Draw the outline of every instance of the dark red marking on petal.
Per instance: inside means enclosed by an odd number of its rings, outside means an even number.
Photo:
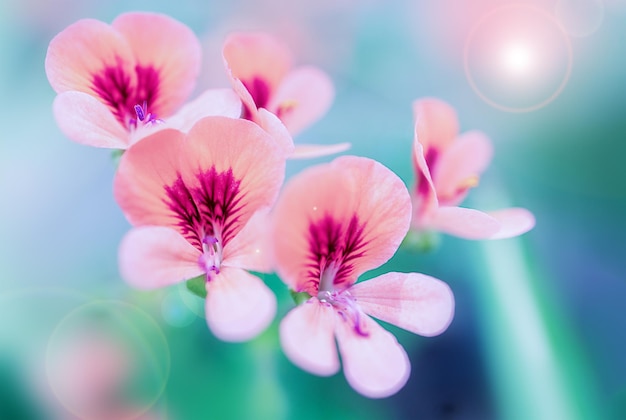
[[[93,75],[92,83],[94,91],[100,98],[111,110],[116,117],[125,127],[130,128],[134,119],[136,121],[135,105],[146,103],[148,105],[153,106],[159,94],[159,75],[156,69],[151,66],[135,66],[136,78],[136,83],[132,83],[130,75],[125,73],[120,61],[119,65],[106,67],[98,73]],[[156,115],[153,108],[152,116],[156,120]]]
[[[262,78],[254,76],[251,80],[246,81],[242,80],[243,85],[248,91],[252,97],[255,104],[257,108],[266,108],[269,101],[270,95],[270,87]],[[248,106],[244,106],[244,110],[242,118],[250,120],[252,117],[252,113]]]
[[[154,103],[155,103],[159,93],[159,74],[155,68],[151,66],[144,67],[136,64],[135,71],[137,75],[137,84],[135,92],[135,101],[133,105],[145,103],[154,107]],[[153,113],[156,110],[152,109]]]
[[[243,199],[244,195],[240,189],[240,181],[235,178],[231,169],[220,173],[213,167],[196,175],[201,186],[192,188],[186,186],[180,175],[172,185],[164,186],[168,197],[166,203],[178,219],[177,226],[181,234],[193,245],[203,252],[203,244],[207,237],[211,237],[220,242],[222,248],[243,228],[240,214],[244,207]]]
[[[180,174],[175,182],[169,186],[164,186],[168,199],[166,203],[175,214],[178,221],[177,225],[181,234],[193,245],[197,248],[202,251],[202,241],[204,237],[200,231],[202,228],[202,222],[200,214],[191,192],[184,183]]]
[[[320,285],[320,281],[326,270],[336,270],[332,283],[335,288],[341,290],[347,283],[351,284],[354,280],[354,271],[353,261],[363,256],[365,252],[363,248],[366,244],[364,233],[365,224],[360,224],[357,216],[353,215],[347,223],[337,221],[331,216],[327,214],[321,219],[309,225],[309,252],[307,266],[308,285],[306,291],[313,295],[317,295]]]
[[[230,168],[228,171],[218,173],[214,167],[198,176],[201,187],[193,190],[193,195],[204,220],[212,222],[214,226],[220,228],[221,240],[224,247],[240,229],[242,227],[239,219],[239,215],[244,206],[242,200],[244,196],[240,190],[240,181],[235,178]]]

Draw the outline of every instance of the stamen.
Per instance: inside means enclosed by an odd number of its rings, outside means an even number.
[[[202,243],[203,253],[199,258],[198,263],[202,269],[206,272],[206,278],[207,282],[212,280],[214,275],[219,274],[222,256],[222,247],[216,236],[208,235],[203,238]]]
[[[478,186],[479,182],[479,177],[476,175],[472,175],[465,179],[459,184],[458,189],[460,190],[464,190]]]
[[[320,291],[317,296],[320,302],[332,306],[342,318],[346,322],[351,323],[356,334],[363,337],[369,336],[369,334],[364,328],[362,315],[354,297],[347,291],[338,292],[326,291]]]
[[[288,100],[281,103],[276,112],[276,116],[280,119],[297,107],[298,103],[297,101],[293,100]]]
[[[134,128],[137,128],[138,122],[142,122],[144,126],[151,126],[155,124],[159,124],[164,122],[163,120],[158,118],[153,114],[148,112],[148,106],[145,100],[142,105],[136,104],[133,107],[137,118],[131,118],[129,121],[129,125]]]
[[[135,106],[134,104],[134,109],[137,116],[138,120],[143,122],[145,118],[145,113],[143,107],[137,104]],[[146,106],[145,102],[144,104],[144,108]]]

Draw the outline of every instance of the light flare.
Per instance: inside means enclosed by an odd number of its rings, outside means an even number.
[[[528,75],[533,69],[535,65],[535,57],[532,50],[528,45],[521,43],[513,43],[505,47],[502,53],[502,64],[504,69],[510,74],[517,76],[521,76]]]

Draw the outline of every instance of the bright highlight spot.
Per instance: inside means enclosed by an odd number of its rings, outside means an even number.
[[[503,53],[502,62],[505,69],[516,75],[522,75],[527,74],[532,69],[533,61],[532,53],[528,46],[521,44],[513,44],[504,49]]]
[[[543,10],[530,6],[520,4],[503,6],[492,11],[479,20],[472,29],[465,44],[464,57],[465,72],[469,84],[479,97],[492,106],[507,112],[530,112],[541,108],[557,98],[566,86],[571,71],[572,59],[572,50],[569,38],[555,18]]]

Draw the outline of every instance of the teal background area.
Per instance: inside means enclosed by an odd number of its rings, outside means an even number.
[[[329,0],[285,2],[279,0],[193,1],[155,1],[1,0],[0,11],[0,415],[7,420],[69,418],[48,391],[42,368],[49,339],[67,313],[94,300],[120,300],[141,309],[158,323],[168,346],[154,351],[168,356],[158,362],[170,372],[164,390],[150,410],[155,418],[182,420],[234,418],[255,419],[597,419],[626,418],[626,46],[626,2],[622,0],[586,0],[603,6],[603,19],[598,29],[587,37],[571,37],[573,71],[563,91],[553,102],[531,113],[508,113],[487,104],[469,86],[463,68],[463,43],[479,18],[508,1],[427,1]],[[495,146],[494,160],[465,205],[486,210],[513,205],[529,208],[538,219],[535,229],[519,238],[491,242],[463,240],[443,235],[436,250],[423,254],[402,248],[385,266],[364,275],[364,279],[389,271],[418,271],[447,281],[456,295],[456,317],[447,332],[435,338],[422,338],[388,325],[409,353],[413,370],[407,386],[390,398],[369,401],[350,388],[341,372],[329,378],[314,377],[291,364],[280,351],[277,322],[294,306],[285,287],[275,275],[265,278],[279,298],[278,316],[270,329],[251,342],[241,344],[221,343],[208,331],[199,300],[176,287],[150,292],[133,291],[119,279],[116,248],[130,226],[112,198],[113,163],[109,151],[81,146],[66,139],[57,127],[50,108],[55,95],[47,81],[43,64],[49,40],[68,25],[86,16],[110,23],[118,14],[134,10],[164,12],[190,26],[201,40],[206,55],[196,94],[209,87],[227,87],[219,50],[227,33],[234,30],[265,30],[284,38],[294,51],[297,63],[316,65],[328,72],[336,86],[336,100],[327,115],[295,140],[314,143],[352,142],[351,154],[375,158],[396,172],[410,188],[414,183],[410,156],[413,136],[412,100],[431,95],[450,102],[458,111],[462,130],[479,129],[488,134]],[[288,162],[288,177],[312,164],[331,160],[327,158]],[[552,14],[557,1],[538,0],[522,2]]]

